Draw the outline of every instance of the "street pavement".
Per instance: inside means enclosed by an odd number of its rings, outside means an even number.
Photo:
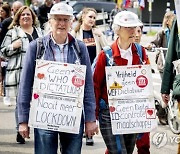
[[[32,138],[26,140],[26,144],[17,144],[16,141],[15,120],[14,115],[15,105],[8,107],[4,105],[2,101],[2,97],[0,97],[0,154],[33,154],[33,132],[31,129],[31,133],[30,137]],[[158,123],[158,125],[157,129],[156,129],[151,132],[150,139],[150,148],[151,154],[160,154],[158,153],[167,154],[176,154],[177,152],[178,142],[180,142],[180,138],[176,135],[171,132],[169,126],[167,125],[163,126]],[[86,146],[85,143],[85,139],[83,139],[83,141],[82,154],[104,154],[105,149],[106,149],[105,145],[101,136],[101,134],[94,136],[94,142],[95,142],[94,146]],[[151,61],[152,68],[156,69],[155,70],[155,74],[153,74],[153,81],[154,89],[156,89],[156,91],[159,91],[161,82],[160,77],[156,68],[156,66],[154,62],[155,57],[155,53],[149,52],[148,53],[149,57]],[[144,35],[143,34],[142,40],[142,44],[144,45],[154,39],[152,38],[154,37],[148,37]],[[137,154],[137,150],[135,147],[133,154]]]

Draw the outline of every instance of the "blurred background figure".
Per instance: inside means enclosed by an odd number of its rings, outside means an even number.
[[[114,18],[117,13],[121,11],[121,8],[119,8],[118,4],[116,4],[114,9],[111,11],[110,16],[110,29],[112,32],[112,40],[114,40],[114,32],[112,30],[112,25]]]
[[[30,3],[30,8],[33,10],[36,15],[40,14],[39,13],[38,10],[39,12],[39,1],[37,0],[32,0],[31,5]]]
[[[38,14],[38,18],[40,23],[40,26],[43,30],[44,28],[44,22],[45,24],[48,20],[48,12],[49,14],[51,7],[52,9],[53,4],[53,0],[44,0],[44,4],[42,4],[39,8]]]
[[[11,16],[11,9],[10,5],[6,2],[4,2],[0,7],[0,22],[1,22],[5,19]]]
[[[16,13],[20,8],[21,7],[23,6],[22,2],[18,1],[15,1],[12,5],[11,11],[12,15],[7,18],[3,20],[2,25],[2,30],[0,34],[0,46],[2,42],[4,38],[4,37],[6,34],[8,30],[8,28],[12,21],[14,16],[15,16]]]
[[[2,29],[0,33],[0,46],[8,30],[8,28],[12,21],[14,17],[14,16],[17,12],[23,5],[20,1],[15,1],[12,5],[11,12],[11,16],[8,16],[10,17],[4,19],[2,22]],[[2,56],[1,58],[2,62],[1,61],[2,75],[2,79],[3,87],[4,95],[3,93],[4,98],[3,99],[3,103],[8,106],[11,106],[12,105],[11,100],[11,98],[6,96],[5,89],[6,85],[5,87],[5,83],[3,79],[5,78],[6,71],[6,67],[8,62],[8,60],[6,57],[5,60]]]
[[[101,30],[96,27],[96,21],[97,13],[95,9],[93,8],[84,8],[82,11],[82,13],[78,20],[78,23],[74,30],[72,30],[71,34],[76,38],[84,42],[86,45],[88,49],[90,60],[92,65],[94,59],[102,49],[102,48],[108,44],[104,35],[101,31]]]
[[[93,8],[84,8],[82,11],[81,16],[79,17],[77,25],[74,30],[72,30],[71,34],[76,38],[84,42],[86,45],[88,49],[91,64],[91,66],[95,58],[99,53],[102,49],[103,47],[107,45],[107,42],[105,37],[103,33],[97,28],[96,27],[96,21],[97,13],[95,9]],[[90,138],[86,137],[86,145],[94,145],[93,137]]]
[[[155,40],[154,40],[150,43],[146,45],[146,48],[149,50],[151,50],[156,47],[158,48],[162,47],[164,48],[168,48],[170,33],[172,25],[173,19],[174,21],[175,14],[173,12],[169,11],[165,13],[162,24],[162,30],[157,33]],[[156,60],[157,68],[160,74],[161,78],[162,78],[164,67],[163,61],[162,60],[161,51],[159,51],[156,56]],[[166,57],[166,52],[168,51],[163,51],[164,53],[164,57]]]
[[[9,27],[9,30],[6,35],[1,45],[1,53],[3,57],[4,58],[8,59],[5,78],[5,93],[7,97],[17,97],[19,84],[20,80],[20,77],[23,66],[23,62],[25,54],[27,50],[29,43],[30,42],[35,39],[42,36],[41,30],[38,28],[36,28],[37,23],[37,19],[35,13],[27,6],[22,6],[18,11],[14,17],[12,22]],[[17,103],[16,105],[15,114],[16,120],[17,132],[17,136],[16,141],[19,143],[24,144],[25,142],[24,138],[19,134],[18,129],[19,129],[17,111]]]
[[[3,28],[2,27],[2,22],[6,19],[11,16],[11,9],[10,5],[6,2],[5,2],[1,4],[0,7],[0,35],[1,33]],[[0,60],[0,71],[1,69],[0,73],[1,71],[0,78],[0,95],[3,96],[4,96],[5,92],[4,94],[4,85],[3,85],[5,73],[5,66],[2,64],[5,64],[5,59],[1,57]],[[11,105],[10,102],[7,101],[3,103],[6,105],[9,106]]]

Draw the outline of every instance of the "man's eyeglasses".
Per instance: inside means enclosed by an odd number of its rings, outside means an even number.
[[[67,23],[72,19],[62,18],[52,18],[57,22],[62,22]]]

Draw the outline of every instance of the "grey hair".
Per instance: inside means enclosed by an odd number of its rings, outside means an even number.
[[[112,24],[112,28],[115,34],[118,34],[119,31],[121,26],[120,26],[116,24]]]

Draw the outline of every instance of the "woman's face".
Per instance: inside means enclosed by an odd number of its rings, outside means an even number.
[[[26,9],[21,13],[19,21],[20,26],[23,26],[21,27],[26,26],[30,26],[31,25],[32,27],[33,21],[32,15],[31,12],[28,8]]]
[[[2,18],[4,20],[7,16],[6,11],[5,13],[5,9],[4,11],[2,7],[0,7],[0,18]]]
[[[171,29],[172,25],[172,24],[174,17],[173,15],[169,16],[165,16],[165,20],[167,27]]]
[[[86,14],[84,14],[82,18],[84,26],[92,28],[95,24],[96,20],[96,13],[94,11],[90,11]]]
[[[136,27],[120,27],[118,34],[118,35],[123,42],[132,43],[134,42],[135,34]]]
[[[136,43],[140,43],[142,35],[142,31],[140,27],[138,27],[140,26],[136,27],[135,32],[135,41]]]

